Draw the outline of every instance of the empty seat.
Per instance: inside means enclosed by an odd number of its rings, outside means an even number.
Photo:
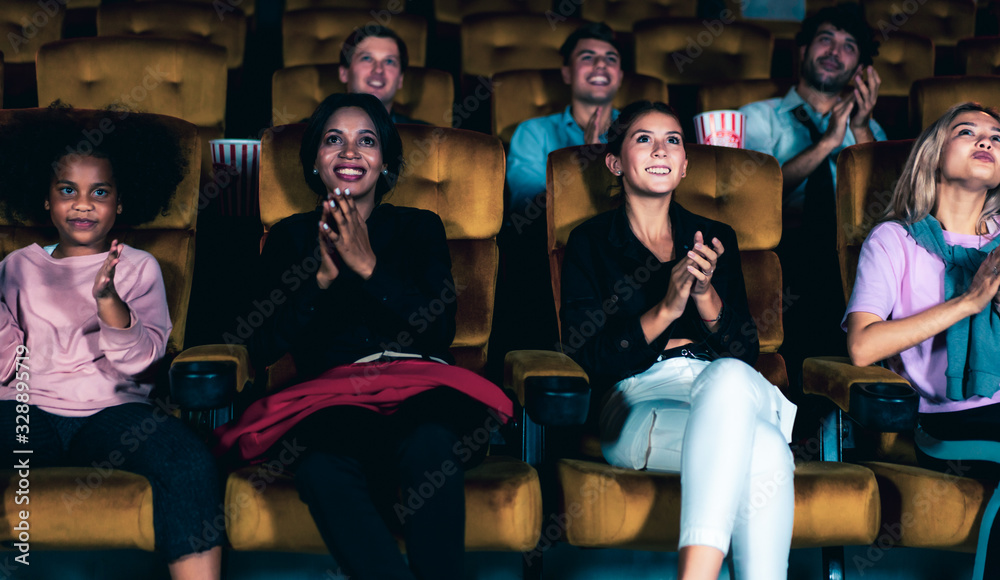
[[[207,42],[224,47],[227,52],[227,68],[234,69],[242,67],[247,30],[245,18],[241,9],[221,16],[211,4],[172,2],[149,2],[114,4],[100,7],[97,12],[97,31],[99,36],[143,36]]]
[[[37,62],[39,97],[45,104],[57,100],[82,108],[101,108],[113,105],[131,110],[168,115],[183,119],[197,126],[202,143],[202,179],[208,180],[212,163],[207,140],[223,137],[226,99],[226,49],[205,42],[133,37],[99,37],[65,40],[45,45],[39,52]]]
[[[1000,106],[1000,76],[953,76],[951,77],[937,77],[922,79],[914,82],[910,95],[911,128],[918,133],[932,123],[951,107],[962,102],[973,101],[989,106],[996,107]]]
[[[275,125],[297,122],[309,117],[321,101],[328,95],[346,91],[346,85],[340,82],[338,75],[339,65],[330,64],[326,65],[304,65],[280,69],[274,73],[272,85],[272,102]],[[449,74],[438,70],[410,66],[405,72],[403,86],[395,95],[393,109],[413,119],[422,120],[437,126],[451,126],[454,89],[453,80]]]
[[[468,17],[476,14],[487,13],[500,13],[543,14],[553,9],[552,0],[434,0],[434,12],[436,21],[456,25],[461,23]]]
[[[5,106],[9,108],[36,107],[38,103],[35,64],[35,57],[39,48],[45,44],[61,39],[65,12],[56,5],[57,9],[43,10],[36,0],[3,0],[0,4],[0,38],[4,41],[1,48],[4,54],[5,96]],[[44,101],[43,106],[49,103]]]
[[[406,0],[285,0],[283,9],[287,12],[298,10],[314,8],[330,8],[356,10],[366,10],[380,12],[393,15],[404,12],[406,7]]]
[[[995,75],[1000,73],[1000,36],[991,36],[962,39],[957,46],[958,72],[968,75]]]
[[[666,17],[679,18],[694,18],[697,14],[698,3],[694,0],[587,0],[581,4],[581,16],[588,21],[604,22],[617,32],[631,33],[635,23],[646,19]]]
[[[769,78],[773,49],[773,37],[766,29],[739,20],[726,25],[719,21],[707,25],[701,19],[650,19],[635,25],[636,72],[661,78],[670,85],[679,84],[691,85],[714,81],[760,79]]]
[[[883,128],[890,139],[909,138],[915,136],[915,130],[911,127],[907,110],[910,91],[915,81],[934,76],[935,50],[933,41],[923,36],[902,31],[897,31],[885,38],[880,38],[879,54],[875,56],[873,64],[882,80],[873,116]]]
[[[284,66],[288,67],[309,64],[332,64],[340,62],[340,54],[344,40],[356,29],[381,23],[367,10],[345,10],[318,8],[284,13],[282,24],[282,41]],[[391,27],[404,41],[408,49],[409,63],[413,66],[425,66],[427,43],[427,23],[424,18],[408,14],[396,14],[391,21]]]
[[[551,20],[542,14],[498,14],[490,13],[473,15],[463,20],[461,30],[462,74],[489,77],[498,72],[511,70],[557,68],[564,64],[559,49],[567,37],[585,22],[574,18]]]
[[[753,102],[784,96],[795,83],[790,79],[779,80],[773,79],[756,79],[754,80],[730,81],[706,84],[701,86],[698,92],[698,111],[703,112],[717,110],[733,110]]]

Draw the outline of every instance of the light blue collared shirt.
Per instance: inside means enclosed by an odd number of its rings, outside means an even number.
[[[792,111],[800,105],[805,105],[805,110],[820,132],[826,131],[832,114],[821,116],[801,98],[794,87],[782,98],[775,98],[748,104],[739,110],[746,116],[745,134],[745,148],[773,155],[782,166],[813,143],[808,129],[796,119]],[[797,189],[785,198],[783,206],[784,221],[788,225],[798,225],[801,220],[807,179],[800,184]],[[848,127],[841,145],[833,149],[828,159],[834,181],[834,190],[830,195],[836,195],[836,161],[841,149],[856,144],[853,133]],[[885,132],[873,118],[869,125],[876,141],[886,140]]]
[[[545,191],[547,158],[550,152],[563,148],[585,144],[584,130],[575,121],[571,112],[571,106],[567,106],[563,112],[527,120],[518,125],[512,137],[507,162],[507,181],[511,196],[511,208],[518,210],[524,208],[537,195]],[[612,113],[612,121],[618,117],[619,111],[615,109]],[[601,136],[601,141],[606,143],[606,134]]]

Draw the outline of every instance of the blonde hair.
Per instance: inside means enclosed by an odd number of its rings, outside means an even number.
[[[930,215],[937,201],[937,184],[941,155],[953,122],[959,115],[969,112],[984,112],[1000,123],[1000,113],[991,107],[987,107],[974,102],[967,102],[952,107],[929,127],[923,131],[916,141],[905,164],[890,201],[883,217],[883,221],[894,220],[909,224],[917,222]],[[1000,213],[1000,185],[988,191],[984,206],[977,223],[977,233],[987,233],[986,222],[989,217]]]

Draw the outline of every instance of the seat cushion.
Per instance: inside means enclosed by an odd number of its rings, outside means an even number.
[[[114,469],[106,460],[106,468],[100,463],[94,468],[39,468],[30,470],[29,505],[16,503],[21,479],[14,470],[0,470],[0,485],[3,489],[3,509],[0,518],[0,542],[18,542],[19,531],[14,529],[20,522],[19,511],[29,510],[29,544],[34,549],[138,549],[150,551],[154,549],[152,490],[148,480],[139,475]]]
[[[307,507],[300,499],[293,480],[279,459],[256,466],[244,468],[229,475],[226,492],[226,513],[229,518],[227,531],[232,547],[238,550],[262,550],[323,553],[327,551]],[[538,542],[542,517],[541,492],[537,471],[526,463],[507,457],[488,457],[483,463],[466,473],[466,549],[471,551],[494,550],[528,551],[534,548]]]
[[[558,462],[557,475],[561,498],[561,510],[565,515],[565,538],[568,543],[582,547],[607,547],[644,550],[673,551],[678,547],[681,502],[679,474],[657,473],[618,468],[598,463],[569,459]],[[797,465],[795,473],[795,520],[791,548],[869,544],[876,538],[880,519],[878,490],[873,473],[868,468],[844,463],[810,462]]]
[[[917,467],[878,462],[870,462],[863,464],[874,471],[878,484],[882,507],[882,536],[899,546],[944,549],[968,552],[975,552],[983,513],[996,487],[996,483],[961,477],[954,474],[941,473]]]

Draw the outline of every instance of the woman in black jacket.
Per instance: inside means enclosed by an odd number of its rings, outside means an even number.
[[[383,105],[368,94],[334,94],[318,106],[305,129],[300,154],[304,177],[321,201],[316,210],[288,217],[272,227],[262,252],[262,304],[269,299],[274,306],[250,338],[248,347],[256,364],[268,366],[287,353],[293,357],[301,383],[271,394],[250,406],[235,426],[219,432],[223,447],[237,444],[244,459],[291,444],[306,449],[294,467],[297,487],[333,557],[350,578],[378,580],[451,580],[464,576],[465,504],[464,471],[484,458],[487,446],[471,442],[495,425],[486,408],[494,408],[503,420],[512,413],[510,401],[499,388],[468,370],[453,366],[449,348],[456,334],[456,294],[444,224],[434,212],[382,203],[382,197],[394,187],[402,165],[402,142]],[[408,562],[401,556],[394,532],[405,539]]]
[[[729,226],[690,213],[673,200],[673,193],[688,168],[679,118],[667,104],[643,101],[625,107],[611,128],[606,165],[620,180],[624,202],[618,209],[596,216],[575,229],[568,240],[562,274],[562,331],[565,351],[589,373],[599,405],[603,456],[614,466],[681,473],[683,491],[680,548],[680,578],[716,578],[732,540],[738,578],[744,579],[785,578],[793,519],[792,456],[787,445],[796,408],[751,367],[758,355],[757,330],[749,314],[735,233]]]

